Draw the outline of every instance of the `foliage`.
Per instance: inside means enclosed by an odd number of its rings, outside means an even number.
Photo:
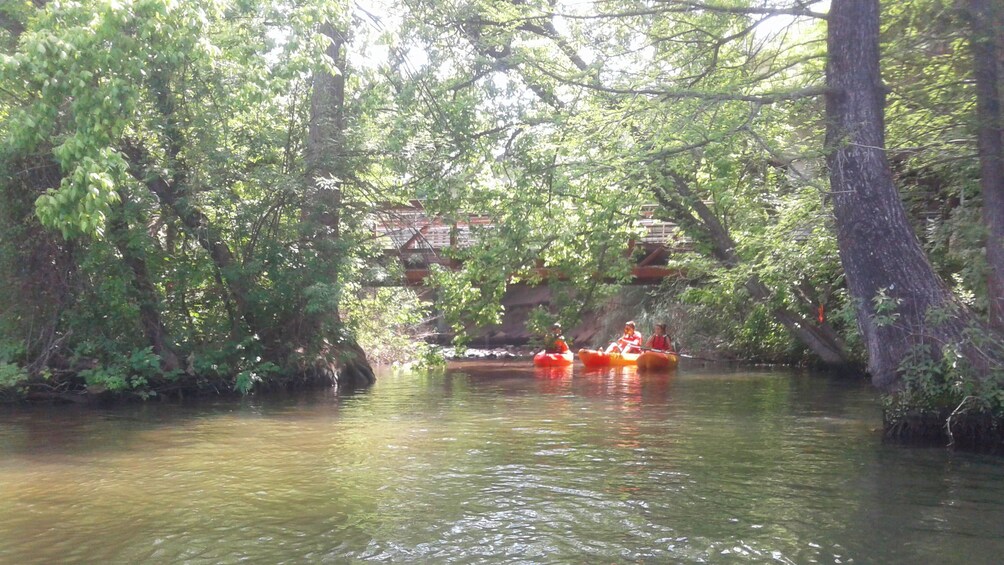
[[[886,129],[890,157],[897,183],[915,230],[938,273],[968,306],[978,312],[986,312],[986,259],[982,246],[987,233],[981,222],[981,204],[974,118],[971,62],[966,25],[957,6],[937,0],[913,0],[883,4],[883,77],[890,88],[886,112]]]
[[[885,326],[895,324],[900,317],[900,313],[897,311],[902,303],[902,299],[890,296],[889,289],[884,288],[879,290],[878,294],[873,298],[874,306],[874,323],[878,326]]]
[[[911,417],[928,416],[944,421],[965,407],[967,414],[987,414],[996,420],[1004,418],[1004,374],[998,369],[988,378],[966,364],[960,351],[964,344],[957,344],[944,348],[940,358],[934,355],[930,346],[925,344],[917,344],[903,360],[901,367],[901,385],[899,390],[883,397],[886,423],[893,426]]]
[[[162,376],[160,368],[159,357],[152,352],[150,347],[133,351],[127,355],[119,355],[100,366],[80,371],[80,375],[84,380],[88,389],[100,391],[106,390],[112,392],[134,391],[144,398],[157,393],[150,389],[152,382]]]
[[[0,361],[0,389],[10,389],[15,388],[27,380],[28,376],[26,372],[22,368],[15,364]]]
[[[722,270],[723,279],[703,278],[665,282],[655,293],[655,298],[640,318],[640,323],[650,327],[657,323],[666,323],[673,338],[687,353],[762,363],[800,364],[808,362],[811,358],[806,350],[793,340],[784,328],[774,320],[766,305],[755,302],[741,286],[735,286],[730,273]]]
[[[424,364],[433,358],[433,347],[425,341],[429,334],[430,315],[428,304],[423,302],[413,290],[405,287],[380,287],[372,289],[356,291],[352,298],[344,302],[343,313],[347,327],[351,328],[360,337],[359,344],[366,352],[369,359],[381,364],[402,364],[415,363]]]
[[[23,342],[25,367],[56,364],[65,373],[79,373],[89,386],[114,391],[153,390],[183,373],[190,386],[219,387],[221,380],[245,393],[258,380],[279,380],[302,369],[301,359],[324,348],[343,332],[337,316],[315,331],[296,333],[305,317],[333,311],[341,299],[341,286],[332,275],[368,234],[352,213],[337,244],[308,237],[302,211],[311,205],[315,190],[303,175],[311,72],[331,72],[331,63],[319,55],[326,45],[316,32],[319,21],[341,19],[342,9],[327,2],[270,0],[169,2],[165,0],[85,0],[22,6],[17,15],[24,28],[16,44],[3,44],[0,54],[0,129],[3,133],[0,234],[0,281],[22,290],[21,300],[0,299],[0,341]],[[347,172],[364,177],[368,164],[357,158]],[[148,365],[140,370],[135,351],[149,351]],[[345,208],[361,206],[353,184]],[[368,106],[365,95],[356,97],[360,107]]]
[[[900,434],[911,426],[918,428],[907,432],[918,437],[945,438],[951,446],[960,434],[965,444],[976,446],[983,442],[980,437],[993,437],[994,429],[1004,421],[1004,369],[992,360],[1004,349],[1001,338],[985,327],[973,325],[965,329],[960,340],[944,344],[936,333],[940,325],[957,323],[958,313],[952,308],[929,309],[925,316],[926,331],[919,333],[916,342],[900,362],[898,388],[882,397],[887,434]],[[875,298],[876,308],[886,325],[900,323],[898,316],[891,315],[898,305],[883,292]],[[958,426],[959,421],[970,422],[965,426]],[[958,425],[953,433],[953,423]],[[981,422],[973,427],[972,422]]]
[[[249,394],[258,382],[259,383],[279,373],[281,368],[274,363],[270,362],[258,363],[251,369],[246,369],[239,372],[234,385],[234,389],[244,395]]]
[[[739,289],[752,277],[763,276],[768,289],[769,311],[788,308],[811,320],[816,306],[805,301],[837,296],[839,266],[814,167],[820,155],[797,148],[822,134],[819,119],[796,121],[819,107],[798,98],[789,108],[777,109],[769,94],[754,102],[760,92],[797,90],[813,84],[821,72],[818,29],[798,20],[790,25],[803,33],[804,42],[781,43],[782,33],[757,28],[770,18],[732,10],[690,10],[669,2],[649,10],[635,10],[631,1],[598,8],[522,3],[471,2],[443,10],[438,2],[408,1],[404,27],[414,32],[401,44],[430,54],[424,69],[435,69],[436,75],[412,77],[442,95],[414,106],[441,130],[450,125],[437,118],[454,106],[442,101],[449,95],[490,110],[481,125],[464,129],[490,133],[459,154],[475,180],[491,170],[491,184],[475,182],[450,194],[458,203],[501,219],[502,225],[479,246],[460,254],[466,273],[437,276],[447,299],[445,309],[476,313],[469,321],[450,318],[455,327],[494,322],[503,284],[523,278],[528,266],[543,266],[565,277],[581,313],[601,302],[597,279],[625,280],[628,275],[623,249],[640,232],[633,223],[643,205],[656,203],[659,216],[676,221],[702,254],[720,259],[722,271],[703,283],[721,282],[716,296],[748,297]],[[761,337],[748,340],[753,347],[767,342]],[[780,250],[779,242],[802,243]],[[804,232],[814,237],[790,237]]]
[[[531,330],[542,333],[557,319],[570,328],[603,303],[630,277],[629,242],[643,236],[642,210],[679,225],[671,266],[686,270],[687,279],[668,282],[638,308],[642,323],[668,320],[683,343],[757,361],[803,362],[811,355],[798,326],[824,330],[851,362],[863,354],[853,308],[841,268],[823,161],[823,24],[812,3],[615,1],[596,4],[528,2],[399,0],[383,19],[323,0],[82,0],[3,5],[0,51],[0,285],[14,292],[0,294],[0,361],[13,380],[51,368],[80,375],[90,388],[147,394],[185,379],[194,386],[245,393],[292,380],[315,360],[356,338],[376,362],[434,356],[423,341],[428,307],[410,290],[384,286],[398,277],[372,239],[371,218],[414,200],[445,225],[469,224],[428,280],[446,324],[462,345],[469,330],[500,322],[503,296],[515,284],[549,284],[554,300],[530,316]],[[889,86],[887,130],[890,158],[915,229],[936,268],[967,304],[983,312],[987,293],[967,43],[957,11],[941,0],[883,3],[884,82]],[[336,74],[346,81],[345,127],[324,145],[337,151],[330,179],[306,179],[313,78],[318,73]],[[919,351],[903,370],[911,388],[932,394],[944,369],[922,363]],[[346,68],[322,54],[329,43],[317,32],[324,21],[349,32]],[[880,323],[896,324],[896,306],[890,295],[875,298]]]

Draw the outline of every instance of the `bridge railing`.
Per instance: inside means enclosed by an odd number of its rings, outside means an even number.
[[[472,215],[462,221],[448,223],[437,217],[427,215],[420,202],[412,201],[409,206],[401,206],[387,209],[371,221],[375,236],[383,240],[386,255],[395,256],[404,264],[407,279],[413,283],[419,282],[428,274],[428,270],[432,264],[446,265],[451,263],[440,254],[447,249],[468,247],[476,241],[470,227],[492,227],[491,219],[484,216]],[[681,234],[676,224],[654,218],[656,206],[648,206],[643,208],[637,224],[645,230],[640,240],[629,242],[625,252],[639,256],[635,270],[635,278],[642,282],[663,278],[672,274],[665,266],[671,252],[689,248],[688,242]]]

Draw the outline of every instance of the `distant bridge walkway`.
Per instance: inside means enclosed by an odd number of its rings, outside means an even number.
[[[429,216],[420,202],[411,200],[411,204],[386,210],[373,221],[374,235],[383,242],[385,255],[399,260],[404,267],[405,281],[408,285],[422,285],[433,264],[453,268],[457,267],[442,253],[451,248],[463,248],[473,244],[472,228],[487,228],[492,226],[491,219],[484,216],[470,215],[463,221],[448,223],[437,217]],[[675,223],[654,219],[655,205],[644,208],[638,223],[645,231],[640,240],[627,242],[623,253],[636,259],[632,272],[634,284],[656,284],[664,278],[679,275],[678,270],[666,266],[671,254],[688,248],[688,241],[682,237]]]

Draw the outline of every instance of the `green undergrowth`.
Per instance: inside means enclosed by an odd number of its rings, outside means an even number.
[[[900,387],[896,392],[883,396],[885,434],[887,438],[908,443],[938,444],[967,449],[998,449],[1004,442],[1004,371],[999,369],[990,372],[989,376],[978,378],[978,373],[966,363],[957,346],[944,348],[936,354],[929,345],[916,345],[902,363]]]
[[[17,341],[0,339],[0,401],[85,401],[93,399],[148,399],[197,395],[242,395],[309,386],[332,385],[331,380],[303,369],[294,353],[283,366],[274,361],[279,358],[255,335],[237,339],[216,340],[199,344],[192,342],[175,344],[181,366],[167,371],[162,360],[150,347],[143,347],[140,340],[110,339],[94,332],[89,336],[79,319],[73,325],[80,330],[69,334],[45,363],[37,364]],[[389,288],[354,290],[349,298],[343,298],[343,325],[355,335],[371,363],[407,368],[442,365],[444,359],[436,348],[425,342],[429,316],[428,307],[411,289]],[[28,365],[40,365],[40,369],[31,370]]]

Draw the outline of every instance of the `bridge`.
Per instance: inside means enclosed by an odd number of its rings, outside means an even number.
[[[446,222],[441,218],[428,215],[420,201],[413,200],[407,205],[387,209],[374,220],[372,226],[374,236],[383,242],[385,257],[398,259],[404,267],[405,284],[419,287],[429,274],[433,264],[453,268],[458,266],[442,253],[448,249],[468,247],[474,243],[472,229],[492,227],[492,221],[488,216],[470,214],[462,221]],[[637,223],[645,230],[641,239],[628,241],[623,252],[626,256],[637,257],[632,270],[633,284],[656,284],[664,278],[677,275],[679,270],[666,266],[670,254],[688,247],[686,239],[682,236],[674,223],[659,220],[654,217],[655,205],[644,207]],[[541,273],[546,279],[547,273],[542,267]]]

